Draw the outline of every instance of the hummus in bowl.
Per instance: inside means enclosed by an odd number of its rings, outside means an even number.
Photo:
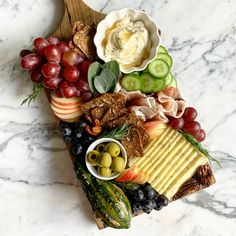
[[[156,25],[145,12],[127,8],[121,10],[112,12],[107,15],[106,18],[99,23],[97,28],[97,32],[95,36],[94,41],[97,51],[98,56],[103,60],[107,62],[111,60],[116,60],[120,66],[120,70],[124,73],[129,73],[135,71],[139,71],[144,70],[148,63],[154,59],[157,51],[160,44],[160,36]]]

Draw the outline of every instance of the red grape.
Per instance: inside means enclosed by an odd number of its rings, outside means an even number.
[[[79,79],[80,71],[76,68],[78,67],[72,66],[67,66],[64,71],[63,75],[69,83],[70,82],[74,82],[78,80]]]
[[[62,80],[63,79],[56,77],[52,77],[54,78],[44,78],[42,84],[43,82],[43,86],[49,89],[54,89],[58,88],[59,84]]]
[[[87,79],[82,78],[78,78],[80,79],[76,82],[76,86],[78,90],[80,90],[81,93],[89,91],[89,86],[87,81],[85,80]]]
[[[62,81],[60,85],[60,90],[62,95],[67,98],[71,98],[77,95],[77,91],[76,87],[73,83],[69,83],[66,81]]]
[[[58,88],[54,91],[57,97],[63,97],[62,93],[61,92],[60,87]]]
[[[81,72],[81,74],[87,78],[88,70],[89,66],[93,63],[90,61],[83,61],[79,63],[78,66],[78,67]]]
[[[57,46],[61,51],[62,54],[67,51],[70,51],[70,48],[68,44],[64,42],[59,42],[57,45]]]
[[[31,53],[27,55],[22,58],[20,64],[21,62],[21,65],[22,69],[27,70],[32,70],[38,67],[41,63],[41,59],[40,55],[39,55],[36,53]]]
[[[200,142],[201,142],[205,139],[206,135],[205,131],[203,129],[199,129],[201,130],[197,131],[194,137]]]
[[[78,89],[75,93],[74,97],[80,97],[81,93]]]
[[[170,124],[172,127],[173,128],[179,130],[181,130],[182,129],[184,125],[184,121],[182,117],[180,118],[171,118],[170,120]]]
[[[81,93],[81,95],[80,95],[84,101],[87,101],[91,99],[92,97],[92,93],[88,91],[86,92]]]
[[[60,42],[58,38],[53,36],[51,36],[47,38],[47,40],[50,44],[55,45],[59,43]]]
[[[41,73],[41,67],[37,67],[39,68],[33,69],[30,73],[30,77],[33,82],[36,83],[42,82],[43,78],[44,78]]]
[[[44,77],[49,78],[58,77],[59,74],[61,69],[60,65],[56,64],[58,63],[53,62],[49,62],[45,64],[44,64],[42,68],[42,73]]]
[[[197,112],[195,108],[191,107],[187,107],[185,110],[185,111],[182,117],[183,117],[184,121],[191,121],[195,120],[195,119],[197,116]]]
[[[186,121],[183,127],[183,130],[187,133],[188,133],[195,137],[196,133],[201,129],[201,127],[199,123],[200,122],[194,121],[188,121],[187,123]]]
[[[71,50],[69,51],[64,52],[62,56],[61,63],[64,67],[71,65],[72,66],[76,65],[84,59],[78,55],[75,51]]]
[[[23,49],[22,51],[21,49],[20,56],[21,57],[23,57],[33,52],[27,49]]]
[[[61,59],[61,52],[59,48],[57,46],[53,45],[48,45],[44,50],[44,54],[48,61],[52,62],[59,63]]]
[[[46,39],[39,37],[40,38],[36,38],[34,41],[34,46],[36,50],[36,52],[42,56],[44,55],[44,51],[45,47],[49,45],[49,43]]]

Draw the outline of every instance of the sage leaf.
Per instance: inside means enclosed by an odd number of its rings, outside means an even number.
[[[109,92],[108,91],[108,84],[106,80],[103,76],[99,75],[97,76],[95,76],[94,81],[94,86],[96,90],[97,91],[102,94],[105,93]]]
[[[116,86],[117,81],[115,76],[113,72],[111,70],[107,69],[103,69],[103,70],[100,75],[103,76],[106,81],[107,81],[108,85],[108,91],[112,92],[110,91],[112,90],[114,86]]]
[[[103,68],[101,64],[99,62],[95,62],[93,63],[89,66],[88,75],[88,82],[90,90],[92,93],[96,91],[95,87],[94,86],[94,80],[95,76],[99,75],[101,72]]]
[[[103,68],[105,69],[109,69],[114,74],[116,79],[118,79],[119,75],[120,75],[120,71],[118,62],[114,60],[110,61],[102,65]]]

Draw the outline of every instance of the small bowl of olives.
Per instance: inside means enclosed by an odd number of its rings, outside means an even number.
[[[108,138],[102,138],[93,142],[89,147],[86,154],[86,160],[85,158],[87,168],[92,175],[100,179],[107,180],[109,180],[117,178],[120,174],[120,172],[124,170],[127,164],[127,155],[125,149],[122,144],[118,141],[114,139]]]

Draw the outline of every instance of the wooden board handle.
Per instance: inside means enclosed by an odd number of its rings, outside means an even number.
[[[68,42],[71,38],[71,33],[73,25],[74,22],[79,20],[86,24],[94,23],[97,24],[105,17],[105,15],[96,11],[95,11],[86,5],[83,1],[84,0],[64,0],[64,15],[62,21],[59,26],[53,34],[55,36],[59,38],[60,38],[60,40]]]

